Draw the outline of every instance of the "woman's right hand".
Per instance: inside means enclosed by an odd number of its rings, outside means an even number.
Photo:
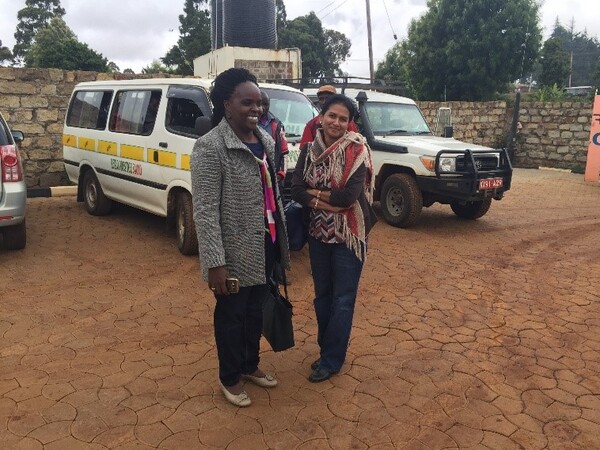
[[[227,272],[225,266],[221,266],[208,269],[208,285],[215,295],[230,295],[226,285]]]

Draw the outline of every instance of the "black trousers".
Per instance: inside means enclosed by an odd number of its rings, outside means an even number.
[[[243,374],[251,374],[257,370],[259,362],[259,355],[260,339],[262,332],[262,303],[269,290],[268,283],[240,288],[239,293],[225,296],[215,294],[216,304],[214,312],[214,331],[219,363],[219,377],[223,385],[230,386],[237,384]],[[267,280],[271,275],[275,259],[275,246],[267,232],[265,238],[265,267]]]

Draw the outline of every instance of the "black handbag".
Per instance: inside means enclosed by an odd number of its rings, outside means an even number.
[[[293,313],[292,311],[293,307],[288,298],[285,276],[285,270],[283,270],[283,283],[285,295],[281,295],[277,282],[272,279],[269,280],[269,293],[263,301],[262,309],[263,317],[263,335],[271,346],[274,352],[287,350],[295,345],[292,318]]]
[[[288,246],[291,251],[301,251],[308,239],[308,227],[303,206],[294,201],[289,201],[284,208],[284,212],[286,221],[288,236]]]

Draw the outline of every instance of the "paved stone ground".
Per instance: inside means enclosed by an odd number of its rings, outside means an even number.
[[[254,404],[243,410],[227,404],[219,390],[211,323],[213,299],[200,279],[197,258],[179,256],[173,239],[164,234],[164,220],[122,206],[105,218],[90,217],[73,198],[32,199],[28,207],[28,249],[19,253],[0,252],[0,447],[13,449],[198,448],[256,449],[457,449],[589,449],[600,448],[600,184],[584,184],[582,175],[517,169],[512,190],[479,221],[460,221],[441,204],[425,210],[419,226],[408,230],[395,229],[380,221],[371,236],[369,257],[363,275],[348,358],[341,374],[321,384],[311,384],[305,379],[317,351],[307,250],[294,254],[291,293],[295,306],[296,348],[277,355],[263,342],[262,368],[275,373],[281,385],[271,391],[247,385]]]

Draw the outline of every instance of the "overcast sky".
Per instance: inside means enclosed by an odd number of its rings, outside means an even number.
[[[121,70],[128,68],[138,72],[154,60],[164,56],[168,49],[177,42],[179,22],[178,17],[183,11],[184,0],[61,0],[61,6],[67,11],[64,19],[80,40],[118,65]],[[284,0],[289,20],[315,11],[325,27],[342,32],[352,40],[351,57],[341,68],[350,75],[368,77],[369,70],[365,0]],[[387,51],[394,43],[394,33],[400,39],[406,38],[409,21],[423,14],[426,9],[426,0],[370,0],[373,49],[375,68]],[[588,35],[600,38],[600,19],[597,7],[592,6],[598,0],[543,0],[541,18],[545,39],[551,33],[556,17],[566,27],[574,20],[575,32],[587,30]],[[4,45],[12,49],[17,21],[17,12],[25,6],[25,0],[0,0],[0,39]]]

